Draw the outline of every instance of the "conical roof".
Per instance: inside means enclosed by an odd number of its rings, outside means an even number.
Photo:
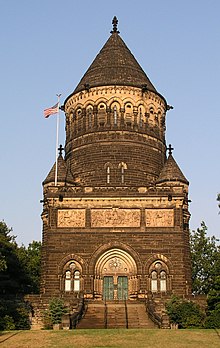
[[[71,173],[68,169],[66,163],[61,154],[60,154],[57,161],[57,182],[61,182],[73,184],[75,182]],[[54,164],[46,178],[43,183],[44,186],[45,184],[55,182],[55,177],[56,163],[54,163]]]
[[[158,184],[160,183],[174,181],[179,181],[184,183],[188,185],[189,183],[188,181],[183,174],[175,160],[172,155],[173,154],[169,154],[167,161],[166,161],[162,170],[156,183]]]
[[[113,27],[112,35],[109,38],[84,75],[72,94],[77,93],[88,88],[99,86],[115,85],[122,86],[145,87],[149,90],[157,93],[155,88],[137,61],[120,36],[117,28]],[[116,19],[116,17],[112,20]]]

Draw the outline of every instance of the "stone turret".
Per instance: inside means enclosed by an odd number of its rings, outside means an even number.
[[[64,108],[66,116],[66,160],[72,171],[85,186],[135,186],[154,184],[164,166],[166,146],[165,141],[165,118],[168,107],[165,98],[159,94],[137,61],[120,36],[118,30],[113,30],[109,38],[73,92],[64,102]]]

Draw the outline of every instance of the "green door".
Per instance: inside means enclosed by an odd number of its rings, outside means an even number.
[[[113,300],[114,296],[114,291],[113,276],[105,276],[103,280],[103,299],[106,300]]]
[[[125,276],[120,276],[118,277],[117,292],[118,300],[127,300],[128,298],[128,278]]]

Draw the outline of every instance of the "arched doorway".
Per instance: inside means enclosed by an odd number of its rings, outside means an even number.
[[[135,296],[138,290],[137,273],[137,269],[135,260],[126,251],[117,248],[113,248],[103,253],[98,259],[95,265],[95,272],[94,289],[95,293],[99,295],[98,297],[100,297],[105,300],[125,300]]]

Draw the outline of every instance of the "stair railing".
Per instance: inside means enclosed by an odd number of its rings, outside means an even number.
[[[146,309],[151,320],[160,328],[168,328],[170,327],[169,323],[169,319],[168,315],[163,313],[161,314],[157,313],[156,311],[156,307],[154,302],[152,298],[151,300],[148,299],[146,303]]]
[[[105,297],[104,308],[104,328],[107,329],[107,323],[108,325],[107,321],[107,317],[108,313],[106,299]]]
[[[85,303],[84,298],[81,298],[78,303],[78,305],[75,313],[70,316],[70,319],[71,325],[70,325],[72,329],[75,329],[82,318],[84,316],[87,309],[87,305]]]
[[[125,315],[126,325],[126,329],[128,329],[128,314],[127,303],[126,299],[124,300],[125,306]]]

